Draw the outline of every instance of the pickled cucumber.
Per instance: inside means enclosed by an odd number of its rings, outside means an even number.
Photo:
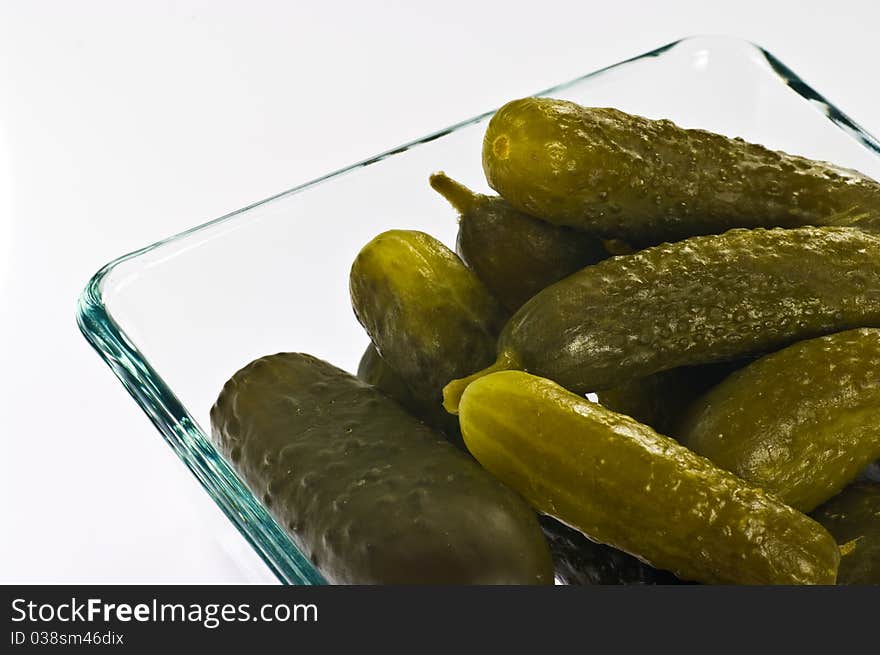
[[[506,371],[489,375],[469,385],[462,398],[460,420],[467,448],[486,469],[519,493],[535,508],[579,530],[593,539],[622,550],[683,579],[707,583],[738,584],[833,584],[840,555],[835,541],[818,523],[642,424],[571,393],[551,381],[516,371]]]
[[[396,401],[411,413],[417,415],[422,409],[420,403],[415,399],[407,386],[381,357],[371,342],[365,350],[361,358],[357,371],[357,377],[368,384],[377,388],[389,397]]]
[[[382,584],[386,583],[515,584],[553,583],[553,569],[548,547],[533,511],[516,495],[480,468],[477,464],[371,386],[321,360],[304,354],[284,353],[256,360],[229,379],[211,413],[213,438],[241,476],[330,583]]]
[[[744,363],[738,361],[676,368],[640,378],[597,393],[599,403],[608,409],[628,416],[651,427],[660,433],[674,435],[669,432],[676,426],[685,410],[699,397]]]
[[[566,101],[543,98],[526,98],[505,104],[491,119],[483,143],[483,166],[489,184],[515,208],[558,225],[573,226],[595,235],[620,238],[637,245],[651,245],[697,235],[721,233],[734,227],[790,227],[831,224],[866,212],[875,218],[880,211],[880,183],[856,171],[788,154],[702,130],[683,129],[667,120],[652,120],[609,108],[588,108]]]
[[[550,378],[576,393],[599,391],[674,367],[731,360],[772,351],[798,340],[862,326],[880,326],[880,238],[855,229],[831,227],[789,229],[732,230],[722,235],[696,237],[672,244],[665,244],[601,262],[555,283],[532,298],[508,322],[499,338],[497,363],[469,377],[449,383],[444,393],[446,408],[454,413],[463,388],[472,380],[494,370],[519,369]]]
[[[494,357],[496,337],[504,321],[504,311],[475,274],[467,268],[455,254],[434,238],[417,231],[392,230],[375,237],[357,255],[350,273],[350,290],[353,310],[381,356],[421,403],[440,407],[443,386],[452,379],[471,372],[491,362]]]
[[[629,585],[682,584],[677,578],[668,572],[658,570],[621,551],[606,545],[597,543],[587,538],[580,532],[548,516],[541,516],[539,520],[549,543],[554,562],[556,578],[563,583],[570,585]]]
[[[850,486],[813,512],[812,516],[830,532],[840,545],[841,557],[837,583],[846,585],[861,584],[880,585],[880,483],[860,482]]]
[[[880,333],[879,329],[856,329],[800,342],[762,358],[733,374],[697,401],[688,411],[676,435],[683,444],[722,467],[774,494],[793,508],[809,511],[838,493],[880,454]]]
[[[453,443],[459,446],[464,446],[457,418],[445,411],[439,403],[427,402],[414,396],[406,384],[381,357],[371,342],[366,349],[358,366],[357,377],[380,390],[387,396],[396,401],[411,414],[433,428],[440,431]]]
[[[542,289],[589,264],[595,263],[609,256],[601,241],[568,228],[558,227],[536,219],[514,209],[500,197],[477,194],[442,173],[437,173],[430,177],[431,186],[448,200],[460,214],[457,251],[461,258],[477,275],[491,292],[511,314],[526,301]]]

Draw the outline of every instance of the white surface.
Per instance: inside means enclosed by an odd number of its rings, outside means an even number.
[[[349,3],[216,2],[0,1],[0,402],[0,582],[250,582],[274,579],[205,494],[75,328],[75,298],[93,271],[114,257],[331,170],[525,94],[693,33],[723,33],[746,37],[765,46],[876,135],[880,130],[877,29],[880,7],[876,2],[736,2],[647,2]]]

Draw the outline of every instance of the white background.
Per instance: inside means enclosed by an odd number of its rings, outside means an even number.
[[[0,1],[0,582],[248,582],[274,579],[173,454],[108,369],[80,336],[74,321],[75,299],[92,272],[112,258],[334,169],[534,91],[690,34],[721,33],[745,37],[765,46],[873,133],[880,133],[880,2],[860,2],[586,2],[334,2]]]

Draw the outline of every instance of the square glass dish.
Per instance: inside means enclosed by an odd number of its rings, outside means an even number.
[[[486,191],[479,152],[490,111],[122,257],[103,267],[89,282],[79,301],[78,326],[211,496],[284,583],[313,584],[324,580],[214,447],[209,436],[209,411],[226,379],[256,357],[282,351],[305,351],[353,372],[369,340],[351,311],[348,289],[349,267],[360,248],[379,232],[393,228],[424,230],[453,247],[457,228],[454,210],[427,185],[428,174],[441,169],[477,190]],[[610,106],[653,118],[670,118],[681,126],[703,128],[805,156],[832,161],[880,179],[880,143],[765,50],[746,41],[723,37],[697,37],[682,40],[541,92],[587,105]]]

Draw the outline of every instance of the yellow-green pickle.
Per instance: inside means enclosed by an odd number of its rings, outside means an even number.
[[[504,311],[475,274],[462,263],[458,256],[433,237],[418,231],[393,230],[378,235],[360,251],[350,271],[350,296],[355,315],[366,330],[381,357],[403,382],[417,400],[431,410],[441,407],[443,386],[450,380],[487,365],[494,359],[496,338],[504,320]]]
[[[733,374],[697,401],[689,410],[675,434],[683,444],[722,467],[774,494],[789,505],[807,512],[836,494],[880,454],[880,330],[867,328],[848,331],[800,342],[765,356]]]
[[[880,484],[871,482],[862,481],[849,486],[841,493],[814,511],[811,515],[828,530],[840,545],[841,558],[838,576],[838,584],[851,585],[880,585]]]
[[[675,442],[628,417],[610,411],[549,381],[518,371],[504,371],[487,376],[469,385],[462,398],[459,416],[467,448],[485,468],[524,497],[533,507],[568,524],[594,539],[620,549],[687,581],[728,584],[834,584],[840,555],[836,542],[821,525],[761,490],[728,473]]]
[[[830,227],[789,229],[735,229],[721,235],[703,236],[654,247],[589,266],[541,291],[510,318],[499,338],[497,362],[491,367],[448,385],[444,392],[446,408],[454,412],[463,389],[474,379],[494,370],[517,369],[552,379],[575,393],[596,392],[675,367],[733,360],[774,350],[793,342],[850,328],[880,325],[880,239],[856,229]]]
[[[880,209],[880,183],[856,171],[788,154],[702,130],[684,129],[667,120],[652,120],[613,109],[584,107],[567,101],[544,98],[525,98],[507,103],[492,117],[483,141],[483,166],[489,184],[517,209],[556,224],[574,227],[598,236],[617,238],[643,246],[700,235],[721,233],[735,227],[793,227],[863,220],[867,212],[875,222]]]
[[[548,584],[553,582],[553,564],[535,514],[518,495],[506,488],[472,460],[372,386],[325,362],[305,354],[283,353],[256,360],[235,374],[226,384],[211,412],[212,437],[251,489],[327,579],[338,584]]]
[[[460,215],[457,249],[459,255],[510,313],[514,312],[526,301],[542,289],[587,265],[606,259],[610,255],[600,240],[567,228],[558,227],[534,218],[511,207],[503,198],[475,193],[442,173],[436,173],[430,177],[431,186],[448,200]]]

